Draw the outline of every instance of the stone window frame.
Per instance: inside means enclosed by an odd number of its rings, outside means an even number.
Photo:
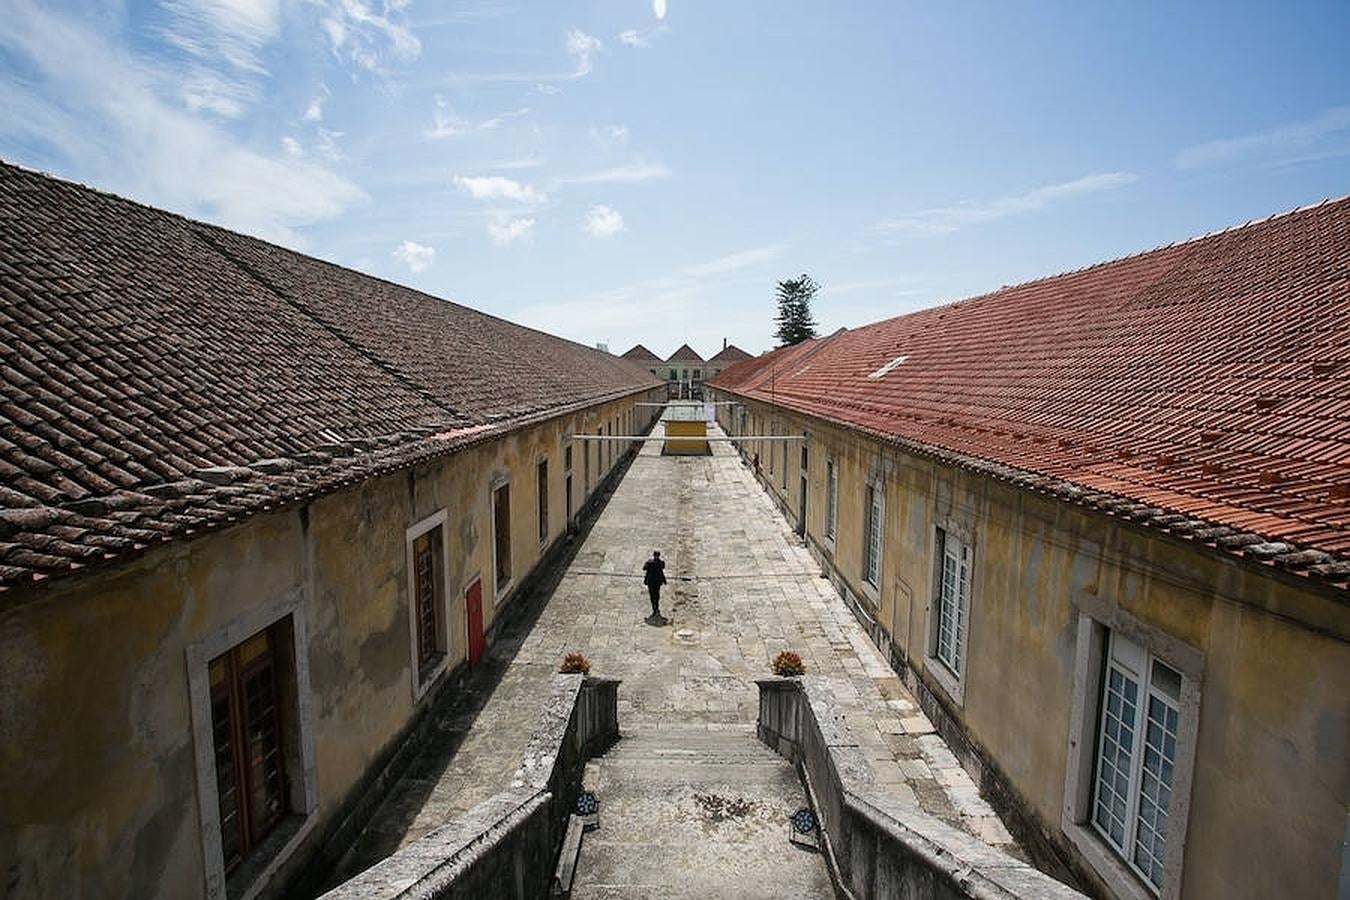
[[[448,510],[443,508],[411,525],[405,532],[405,553],[407,596],[409,619],[411,684],[414,704],[419,702],[447,670],[446,662],[453,655],[453,642],[449,622],[449,577],[448,572],[450,555],[448,517]],[[419,662],[417,650],[417,621],[414,546],[415,540],[437,527],[441,527],[441,558],[440,577],[441,595],[438,613],[438,640],[439,660],[424,668]]]
[[[1107,599],[1085,594],[1072,599],[1078,610],[1072,702],[1061,823],[1062,832],[1087,863],[1120,900],[1178,900],[1181,894],[1186,837],[1197,746],[1204,657],[1200,650],[1162,630],[1146,624]],[[1091,820],[1104,665],[1108,636],[1116,630],[1139,645],[1150,655],[1181,674],[1179,726],[1162,889],[1156,893],[1093,827]]]
[[[823,539],[832,549],[837,539],[838,513],[838,463],[835,457],[831,455],[826,459],[825,490],[825,502]]]
[[[880,586],[883,579],[886,537],[886,496],[884,479],[879,475],[873,475],[864,480],[862,493],[863,505],[863,517],[861,533],[861,551],[859,581],[862,592],[875,606],[879,605]],[[876,518],[877,536],[877,548],[875,564],[876,583],[868,580],[867,563],[870,551],[870,535],[867,527],[872,513],[872,508],[868,501],[868,489],[874,492],[873,496],[879,500]]]
[[[976,607],[978,580],[975,576],[977,557],[976,530],[965,522],[949,517],[941,517],[933,526],[930,532],[928,593],[925,611],[924,669],[958,708],[964,707],[965,676],[971,651],[972,614]],[[948,539],[962,543],[969,551],[969,589],[964,601],[964,612],[961,625],[961,644],[963,648],[956,672],[938,657],[938,630],[939,626],[938,605],[940,599],[943,555],[939,548],[940,543],[944,545]]]
[[[536,510],[536,523],[539,540],[539,545],[541,549],[547,546],[552,536],[552,513],[549,494],[551,490],[551,461],[547,453],[540,453],[535,460]],[[539,483],[539,476],[541,467],[543,469],[544,481],[542,492]]]
[[[512,480],[509,475],[503,475],[491,480],[488,491],[488,505],[491,542],[490,541],[491,565],[489,570],[493,576],[493,589],[491,595],[494,608],[507,595],[516,583],[516,559],[510,530],[513,523],[508,520],[507,537],[511,568],[507,578],[504,582],[498,582],[496,499],[497,492],[504,487],[510,488]],[[508,497],[507,509],[509,514],[514,504],[512,498]]]
[[[315,764],[313,713],[309,676],[308,636],[302,589],[297,588],[243,613],[185,648],[199,825],[202,848],[206,900],[251,900],[262,892],[271,879],[308,836],[317,823],[318,791]],[[225,873],[214,750],[209,671],[210,662],[259,632],[290,618],[290,658],[294,695],[287,695],[282,714],[288,748],[287,775],[291,812],[228,879]]]

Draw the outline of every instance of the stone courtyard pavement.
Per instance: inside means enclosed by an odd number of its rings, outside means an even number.
[[[720,896],[833,897],[821,857],[788,845],[786,817],[805,800],[793,770],[754,739],[758,705],[755,679],[768,676],[772,658],[783,649],[800,652],[810,674],[829,677],[852,730],[866,754],[878,787],[986,841],[1017,853],[1008,833],[843,603],[813,558],[728,443],[715,443],[712,457],[662,457],[659,442],[648,442],[633,462],[529,631],[492,649],[505,670],[482,711],[459,722],[453,740],[432,744],[385,801],[343,868],[354,872],[505,788],[522,753],[547,682],[565,653],[583,652],[596,675],[624,680],[619,692],[620,743],[587,768],[587,785],[601,799],[601,828],[585,837],[574,892],[577,897]],[[653,549],[661,549],[670,582],[662,596],[663,626],[651,625],[641,566]]]

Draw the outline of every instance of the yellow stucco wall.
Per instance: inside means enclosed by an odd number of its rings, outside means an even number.
[[[48,589],[0,596],[0,893],[7,897],[90,897],[189,898],[204,896],[205,881],[185,649],[270,600],[300,591],[307,629],[317,803],[316,826],[288,864],[299,867],[332,818],[433,694],[414,704],[405,537],[408,527],[443,508],[447,513],[446,587],[450,599],[448,669],[465,659],[463,592],[473,578],[483,574],[485,629],[511,595],[492,598],[490,487],[504,477],[512,484],[513,587],[565,530],[563,438],[610,423],[645,428],[655,409],[633,406],[648,396],[640,394],[514,432],[485,444],[193,540],[164,546],[122,565],[57,582]],[[549,460],[549,542],[539,541],[535,464]],[[591,492],[622,456],[618,448],[592,462]],[[580,442],[573,447],[573,510],[584,504]],[[262,896],[276,895],[290,870],[284,869]]]
[[[877,621],[882,645],[897,663],[907,662],[977,752],[1007,778],[1022,807],[1096,892],[1111,895],[1061,830],[1074,684],[1078,612],[1086,604],[1103,604],[1198,651],[1201,667],[1199,720],[1181,887],[1186,898],[1333,897],[1337,890],[1350,789],[1350,620],[1343,593],[962,469],[886,446],[857,432],[749,401],[746,433],[809,433],[807,532],[828,566]],[[974,550],[967,658],[960,698],[952,698],[931,672],[926,654],[935,528],[948,522],[970,528]],[[885,523],[880,585],[874,593],[861,579],[864,485],[872,479],[885,488]],[[770,446],[743,448],[760,454],[762,479],[790,519],[799,516],[799,462],[791,452],[774,461],[788,471],[770,473]],[[825,460],[833,459],[839,472],[836,540],[825,538]],[[719,420],[733,435],[740,424],[732,408],[719,407]]]

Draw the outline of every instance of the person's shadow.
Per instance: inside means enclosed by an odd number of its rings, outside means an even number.
[[[649,616],[644,620],[646,624],[656,627],[661,627],[669,624],[670,620],[663,616],[654,614],[654,615]]]

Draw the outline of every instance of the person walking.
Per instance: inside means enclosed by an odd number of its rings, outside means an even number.
[[[652,611],[652,618],[657,619],[661,618],[659,606],[661,586],[668,583],[664,572],[665,566],[659,550],[654,550],[651,558],[644,563],[644,584],[648,587]]]

